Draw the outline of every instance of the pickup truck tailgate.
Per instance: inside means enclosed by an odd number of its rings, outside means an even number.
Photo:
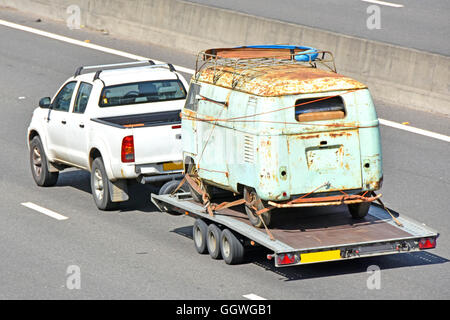
[[[123,129],[126,128],[131,129],[127,135],[133,134],[135,158],[135,164],[139,165],[144,164],[178,161],[182,161],[181,127],[180,110],[167,111],[132,115],[107,117],[91,119],[94,121],[109,125]]]

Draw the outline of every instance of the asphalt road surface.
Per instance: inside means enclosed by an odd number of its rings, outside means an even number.
[[[384,1],[368,0],[285,0],[187,0],[191,2],[233,10],[256,16],[264,17],[350,35],[362,38],[385,42],[449,56],[450,52],[450,43],[449,39],[450,29],[449,17],[450,11],[450,2],[446,0],[423,1],[419,0],[388,0]],[[372,23],[376,13],[379,18],[379,28],[372,28]],[[372,6],[376,6],[380,9],[375,12]]]
[[[1,146],[0,169],[0,299],[246,299],[253,296],[271,299],[448,299],[450,295],[450,276],[449,272],[450,242],[449,194],[450,188],[450,142],[382,125],[381,129],[384,161],[384,184],[382,190],[384,202],[399,213],[425,223],[441,233],[436,250],[276,269],[266,258],[263,250],[252,252],[244,264],[232,266],[196,253],[191,238],[192,218],[167,215],[159,212],[148,200],[152,187],[133,186],[133,197],[116,211],[102,212],[95,207],[90,191],[89,173],[78,170],[63,171],[56,187],[42,188],[36,186],[30,172],[26,139],[26,130],[39,97],[52,95],[66,78],[72,75],[78,66],[120,62],[128,59],[119,56],[86,48],[0,25],[0,140]],[[169,49],[112,37],[86,30],[70,30],[63,24],[46,21],[35,22],[36,17],[2,9],[0,15],[1,19],[140,55],[191,68],[195,57]],[[398,122],[410,122],[409,126],[428,130],[448,136],[450,132],[450,119],[441,116],[377,103],[380,118]],[[374,265],[381,269],[381,288],[368,289],[368,268]],[[47,208],[67,219],[58,220],[22,205],[28,202]],[[74,270],[80,271],[80,287],[74,286],[71,281]]]

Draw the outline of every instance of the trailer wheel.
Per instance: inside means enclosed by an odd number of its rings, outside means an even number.
[[[195,220],[193,227],[193,235],[194,245],[196,249],[199,254],[205,254],[208,252],[206,244],[206,238],[207,234],[208,226],[203,220],[199,218]]]
[[[234,234],[228,229],[223,229],[221,236],[221,253],[224,260],[229,265],[242,263],[244,259],[244,246]]]
[[[263,229],[264,225],[269,226],[271,222],[271,212],[269,211],[261,214],[259,218],[254,208],[260,210],[265,208],[263,201],[259,197],[254,189],[246,187],[244,189],[244,198],[246,202],[252,205],[252,207],[245,205],[245,209],[249,219],[253,226]],[[264,223],[260,220],[263,219]]]
[[[208,252],[213,259],[220,259],[221,257],[221,250],[220,246],[221,240],[220,242],[222,230],[216,225],[211,223],[208,227],[206,240]]]
[[[361,203],[353,204],[349,204],[348,207],[350,213],[353,219],[361,219],[365,217],[368,213],[370,206],[370,202],[363,202]]]

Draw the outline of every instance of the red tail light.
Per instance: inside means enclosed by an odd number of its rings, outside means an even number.
[[[172,127],[170,128],[175,129],[180,129],[181,127],[181,125],[172,125]]]
[[[295,254],[291,254],[287,253],[289,254],[281,254],[277,256],[277,264],[280,265],[285,265],[297,263],[300,261],[299,256]]]
[[[428,249],[435,248],[436,246],[436,239],[434,238],[423,238],[419,240],[419,248],[422,249]]]
[[[132,135],[123,138],[121,152],[121,161],[125,163],[131,162],[135,162],[134,147],[134,140]]]

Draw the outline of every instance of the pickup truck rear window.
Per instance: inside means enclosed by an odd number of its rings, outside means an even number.
[[[186,99],[186,91],[181,81],[177,80],[164,80],[129,83],[111,86],[107,86],[103,88],[99,103],[99,107],[109,107],[145,103],[158,102],[183,99]]]

